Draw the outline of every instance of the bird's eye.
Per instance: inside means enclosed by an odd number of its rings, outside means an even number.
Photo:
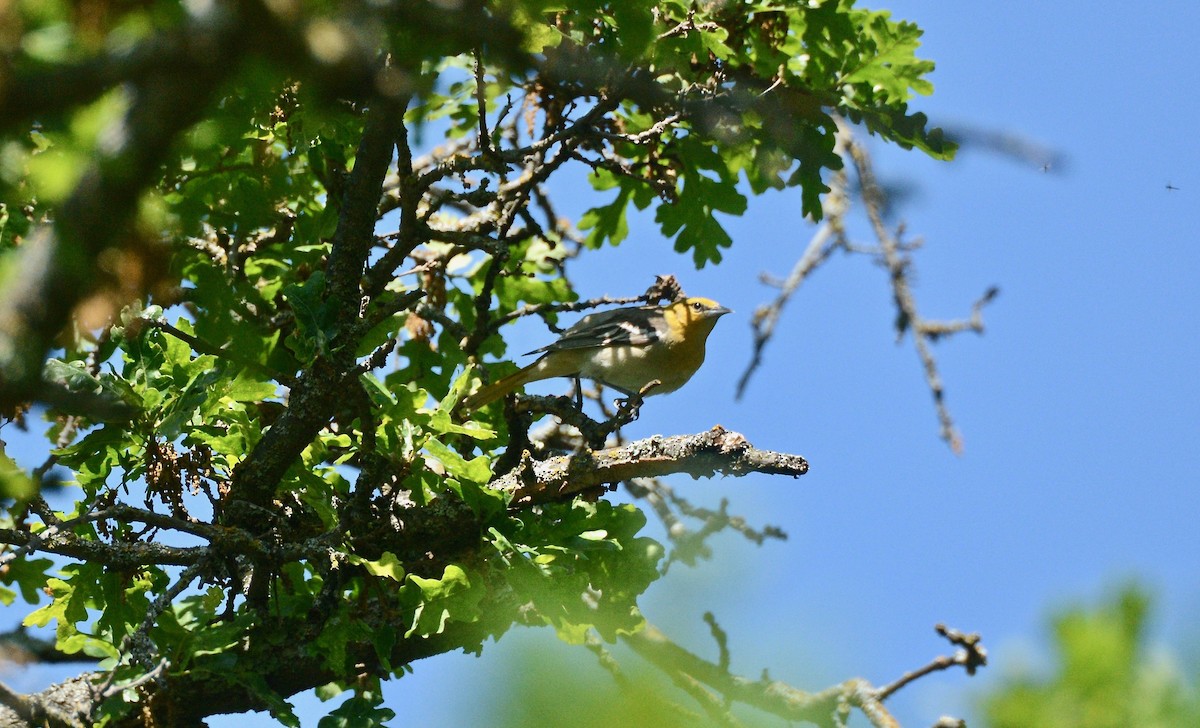
[[[703,311],[704,307],[703,303],[698,301],[692,303],[692,309],[698,312]]]

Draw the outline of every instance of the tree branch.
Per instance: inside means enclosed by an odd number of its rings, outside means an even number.
[[[384,181],[396,141],[402,128],[405,99],[377,98],[367,113],[364,130],[345,191],[329,257],[326,296],[334,311],[336,331],[331,341],[329,354],[322,353],[301,376],[292,392],[288,406],[249,455],[233,472],[230,495],[256,506],[266,506],[287,469],[329,420],[341,394],[342,381],[353,371],[356,343],[363,333],[357,325],[362,304],[361,282],[367,257],[374,240],[374,229]]]
[[[669,437],[655,436],[620,447],[559,457],[523,464],[494,481],[491,486],[512,494],[514,504],[522,505],[563,500],[588,489],[635,478],[659,476],[674,473],[683,473],[696,477],[710,477],[718,473],[739,476],[754,472],[798,477],[808,472],[808,464],[802,456],[755,449],[741,435],[717,426],[706,432]]]
[[[857,142],[849,124],[835,116],[837,124],[835,151],[844,157],[855,170],[865,214],[878,244],[870,247],[856,246],[846,237],[845,222],[850,200],[847,174],[843,170],[833,176],[829,191],[821,203],[825,220],[818,228],[805,251],[785,280],[775,283],[781,291],[772,302],[757,309],[753,318],[754,344],[751,360],[738,383],[737,396],[741,397],[750,379],[762,362],[763,351],[771,339],[784,307],[808,277],[838,250],[866,254],[878,259],[888,272],[895,306],[898,338],[910,332],[924,371],[927,384],[933,396],[942,439],[957,453],[961,452],[962,440],[944,400],[944,387],[930,345],[940,339],[963,331],[984,332],[982,309],[996,297],[998,290],[990,287],[973,305],[970,318],[950,321],[931,321],[922,317],[910,284],[912,261],[906,253],[917,247],[902,240],[899,233],[892,234],[884,221],[885,194],[876,181],[868,152]]]
[[[785,306],[807,278],[844,244],[844,215],[848,206],[846,191],[847,178],[843,170],[833,175],[828,192],[822,202],[824,219],[785,281],[780,286],[780,292],[771,303],[757,308],[752,321],[754,344],[751,360],[738,382],[736,393],[738,400],[742,397],[750,379],[761,364],[764,349],[771,339]]]
[[[383,185],[397,140],[405,133],[404,112],[409,99],[381,96],[372,101],[367,113],[364,129],[340,209],[338,225],[332,240],[326,284],[326,298],[335,308],[335,328],[342,337],[352,337],[362,304],[362,279],[367,258],[374,241],[374,232]],[[335,336],[331,346],[336,351],[341,347],[348,349],[345,353],[353,357],[353,341],[341,341]]]
[[[932,394],[940,425],[941,437],[955,453],[962,453],[962,436],[954,423],[944,399],[944,386],[930,345],[936,337],[927,330],[925,320],[919,312],[909,279],[910,258],[901,254],[901,242],[888,230],[883,218],[884,199],[882,191],[877,183],[871,162],[865,150],[851,138],[844,122],[840,122],[841,128],[845,128],[845,149],[856,170],[867,215],[881,250],[881,257],[888,271],[897,311],[897,331],[898,337],[911,330],[914,344],[923,367],[927,384]],[[977,331],[982,332],[981,319]],[[977,314],[983,303],[976,306]],[[980,301],[990,300],[990,295]]]
[[[741,702],[785,719],[803,721],[823,726],[843,725],[838,719],[851,707],[858,708],[875,728],[899,728],[899,724],[882,703],[902,687],[923,676],[955,666],[963,666],[970,676],[987,660],[978,634],[965,634],[938,624],[935,630],[961,648],[953,657],[942,657],[882,688],[876,688],[862,678],[854,678],[815,693],[806,692],[781,682],[766,679],[752,680],[732,674],[727,668],[724,649],[721,664],[714,664],[680,647],[651,625],[638,632],[622,636],[624,642],[643,658],[673,676],[682,674],[711,687],[727,699]]]
[[[51,702],[36,695],[23,695],[14,691],[0,681],[0,705],[7,707],[24,722],[19,725],[44,726],[51,728],[82,728],[83,723]],[[10,725],[2,712],[0,712],[0,726]]]

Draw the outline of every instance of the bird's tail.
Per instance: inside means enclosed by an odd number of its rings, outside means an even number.
[[[481,408],[502,397],[516,389],[536,379],[536,376],[530,376],[533,369],[532,365],[485,386],[462,400],[462,407],[464,411],[471,412]]]
[[[531,382],[558,376],[568,376],[578,372],[578,367],[572,357],[546,355],[524,368],[493,383],[487,385],[463,400],[461,406],[463,411],[471,412],[483,407],[517,389]]]

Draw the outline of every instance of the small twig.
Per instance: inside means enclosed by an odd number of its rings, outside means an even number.
[[[662,523],[669,539],[673,542],[687,534],[688,530],[661,492],[668,486],[659,478],[639,478],[626,481],[625,486],[632,496],[646,501]]]
[[[940,426],[941,436],[956,454],[962,452],[962,440],[944,401],[944,390],[937,363],[930,348],[933,339],[924,329],[925,321],[920,315],[910,283],[909,259],[901,253],[899,236],[889,231],[883,219],[884,195],[876,180],[870,160],[865,150],[849,136],[848,127],[839,119],[839,130],[846,129],[845,151],[855,167],[867,215],[881,248],[881,257],[888,272],[897,311],[897,330],[900,335],[906,328],[912,332],[913,341],[924,370],[927,384],[932,394]]]
[[[659,380],[653,380],[638,393],[626,398],[618,400],[619,406],[615,414],[601,404],[601,409],[607,418],[599,422],[588,417],[582,410],[581,402],[572,402],[569,397],[557,396],[519,395],[514,408],[535,414],[546,413],[556,415],[562,423],[577,428],[582,439],[578,452],[582,452],[589,448],[595,450],[605,447],[609,437],[624,425],[636,420],[645,396],[655,387],[660,385]]]
[[[773,334],[784,307],[807,277],[838,250],[869,255],[878,259],[888,272],[896,313],[898,339],[910,331],[925,374],[927,384],[933,396],[942,439],[958,454],[962,449],[962,440],[944,400],[944,387],[930,345],[941,338],[963,331],[983,332],[982,308],[996,297],[998,289],[990,288],[973,304],[970,318],[950,321],[930,321],[920,315],[911,286],[911,258],[906,254],[920,246],[920,242],[903,239],[903,227],[894,232],[889,230],[883,218],[886,202],[885,194],[876,181],[869,156],[866,151],[855,139],[849,126],[838,117],[835,148],[855,169],[865,212],[879,245],[875,246],[858,245],[850,241],[845,232],[845,218],[849,202],[847,175],[844,171],[833,175],[830,191],[823,200],[824,220],[788,277],[782,281],[764,278],[764,283],[781,289],[773,301],[757,310],[753,319],[754,343],[752,358],[738,383],[737,396],[742,397],[751,377],[762,362],[763,351]]]
[[[29,501],[29,509],[35,513],[48,526],[59,524],[60,520],[39,491]],[[40,483],[50,468],[57,463],[57,456],[52,454],[34,472],[34,481]]]
[[[708,625],[714,640],[717,644],[719,651],[719,656],[718,667],[723,670],[728,671],[730,667],[730,655],[728,647],[728,635],[718,624],[712,612],[704,612],[703,619]]]
[[[363,336],[376,326],[396,314],[411,308],[419,301],[426,297],[427,292],[421,289],[415,289],[401,293],[394,293],[386,291],[375,299],[368,308],[358,326],[358,337]]]
[[[386,363],[387,358],[395,349],[398,343],[398,339],[393,337],[387,339],[383,344],[375,349],[367,358],[367,359],[355,367],[354,373],[359,374],[363,374],[383,367]]]
[[[668,532],[673,547],[662,567],[664,574],[674,562],[679,561],[693,566],[699,558],[708,558],[712,553],[706,542],[715,534],[730,528],[758,545],[762,545],[768,537],[786,540],[787,534],[775,526],[767,525],[760,531],[749,526],[742,517],[728,515],[729,500],[723,497],[716,511],[695,506],[677,494],[666,484],[655,481],[655,489],[665,494],[671,506],[677,508],[682,515],[703,521],[697,530],[689,530],[675,518]]]
[[[614,99],[595,104],[591,109],[571,124],[523,147],[493,151],[491,157],[475,156],[467,154],[450,154],[428,159],[428,166],[415,164],[413,169],[424,169],[414,185],[419,189],[427,189],[442,179],[470,171],[491,169],[498,163],[519,163],[531,157],[542,155],[553,147],[579,137],[572,148],[593,133],[596,122],[613,109],[620,102]]]
[[[64,521],[56,518],[38,533],[29,535],[28,541],[6,554],[0,554],[0,568],[39,548],[46,542],[56,538],[60,534],[82,524],[97,520],[99,514],[94,510],[100,502],[98,500],[92,502],[84,512],[77,517]]]
[[[978,668],[987,665],[987,652],[981,643],[981,636],[977,633],[966,634],[939,623],[935,626],[935,630],[953,644],[961,648],[952,656],[940,656],[919,669],[906,673],[895,681],[877,690],[877,699],[883,701],[905,686],[926,675],[960,665],[964,667],[968,675],[974,675]]]
[[[673,37],[687,34],[694,31],[702,31],[711,32],[719,30],[720,26],[714,22],[703,22],[697,25],[694,20],[696,11],[694,8],[688,11],[687,18],[668,30],[658,35],[658,40],[661,41]]]
[[[497,280],[507,258],[507,251],[502,251],[498,254],[493,256],[488,263],[480,293],[474,297],[475,321],[475,326],[466,337],[462,345],[463,351],[469,355],[474,355],[479,347],[489,334],[491,302],[492,294]]]
[[[729,702],[722,699],[717,692],[703,685],[700,681],[683,671],[670,671],[669,676],[673,682],[697,702],[708,716],[719,725],[729,728],[739,728],[743,725],[733,716],[729,709]]]
[[[627,691],[634,687],[632,681],[624,674],[618,662],[607,648],[602,640],[594,632],[590,631],[585,636],[585,647],[595,655],[601,667],[609,673],[620,688]]]
[[[446,315],[444,311],[428,303],[421,303],[414,308],[414,312],[417,316],[434,322],[442,326],[444,330],[448,332],[456,338],[461,339],[466,337],[469,332],[462,324]]]
[[[163,657],[151,670],[130,682],[119,685],[112,685],[103,693],[102,698],[106,699],[125,690],[134,689],[148,683],[159,679],[170,666],[170,661]]]
[[[969,318],[949,321],[921,321],[918,325],[921,331],[933,341],[964,331],[971,331],[982,334],[984,330],[984,326],[981,309],[997,297],[1000,290],[996,287],[990,287],[972,306],[972,313]]]
[[[845,171],[838,171],[831,180],[829,190],[822,202],[824,220],[811,239],[806,249],[786,279],[776,285],[781,291],[772,302],[757,309],[752,322],[754,333],[754,345],[751,360],[738,382],[736,393],[738,400],[742,397],[750,379],[762,362],[763,351],[773,336],[777,324],[787,303],[811,274],[831,257],[834,252],[845,245],[844,217],[849,205],[849,200],[846,193],[847,179]]]
[[[142,663],[147,669],[145,675],[139,677],[138,685],[147,682],[144,678],[155,679],[168,664],[167,658],[161,658],[154,667],[149,664],[151,650],[155,649],[148,639],[148,631],[153,628],[158,618],[201,572],[206,565],[206,560],[202,559],[183,570],[174,584],[152,602],[137,629],[125,635],[118,650],[124,655],[135,649],[148,651],[144,654],[129,655],[134,659]],[[93,709],[98,708],[101,702],[127,686],[114,687],[118,666],[111,669],[105,681],[94,689]]]
[[[682,114],[672,114],[655,123],[645,130],[637,133],[629,134],[623,134],[612,132],[601,132],[599,136],[612,141],[619,141],[637,145],[646,144],[656,140],[666,132],[673,129],[684,118]]]
[[[723,498],[717,511],[692,505],[688,500],[680,496],[668,485],[661,483],[660,490],[683,515],[704,521],[705,525],[697,535],[703,538],[709,534],[718,532],[726,528],[732,529],[757,545],[761,545],[769,538],[787,540],[787,535],[779,526],[769,525],[763,526],[761,531],[750,527],[742,517],[728,515],[728,500]]]
[[[655,378],[643,386],[639,391],[617,401],[618,405],[617,412],[609,419],[602,424],[602,428],[607,434],[617,430],[625,425],[637,420],[640,415],[640,409],[646,397],[663,383]]]
[[[479,144],[481,151],[484,155],[490,155],[492,151],[490,132],[487,126],[487,106],[485,92],[485,80],[484,65],[482,55],[482,49],[477,47],[474,52],[475,95],[477,107],[479,131]]]

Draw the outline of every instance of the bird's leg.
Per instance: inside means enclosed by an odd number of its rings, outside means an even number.
[[[640,416],[640,408],[649,392],[662,384],[660,380],[654,379],[647,383],[636,393],[626,398],[616,400],[618,411],[613,420],[618,422],[618,426],[634,421]]]
[[[581,381],[579,377],[574,377],[575,401],[577,407],[581,412],[583,408],[583,394]]]

